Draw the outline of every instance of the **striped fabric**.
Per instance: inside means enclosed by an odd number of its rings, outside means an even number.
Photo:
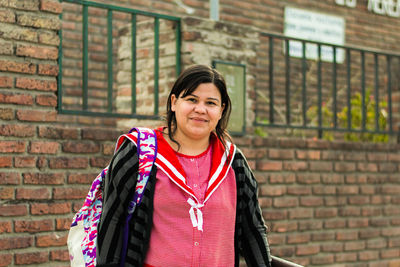
[[[133,196],[136,180],[138,168],[138,162],[135,145],[131,142],[125,142],[112,160],[109,170],[104,180],[103,197],[103,211],[98,230],[97,266],[102,267],[120,266],[120,262],[123,236],[123,229],[129,203]],[[235,171],[237,187],[237,202],[235,240],[235,266],[239,266],[239,253],[244,257],[249,267],[265,267],[270,266],[271,258],[266,236],[266,228],[257,199],[257,183],[241,151],[237,148],[231,168]],[[130,222],[130,233],[126,258],[125,267],[142,267],[148,248],[152,223],[153,202],[155,179],[157,168],[153,168],[141,204],[137,208]]]

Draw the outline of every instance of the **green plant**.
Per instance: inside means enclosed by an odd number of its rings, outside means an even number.
[[[362,129],[363,124],[362,119],[362,107],[363,105],[361,93],[357,92],[351,99],[351,129]],[[347,141],[380,142],[388,142],[389,138],[387,134],[372,133],[364,132],[349,132],[344,134],[344,139]],[[366,114],[365,119],[365,130],[376,130],[375,113],[375,107],[376,103],[374,97],[371,93],[371,90],[367,90],[365,94],[365,110]],[[322,121],[322,126],[330,128],[333,127],[333,112],[329,109],[325,103],[322,103],[321,109]],[[379,117],[378,122],[379,130],[385,130],[387,123],[387,114],[386,109],[387,105],[387,101],[379,101]],[[341,128],[347,128],[348,124],[348,107],[345,107],[337,113],[338,123]],[[307,111],[307,116],[310,120],[309,125],[318,126],[318,106],[311,106]],[[333,134],[329,131],[324,131],[322,138],[330,141],[334,140]]]
[[[365,105],[365,110],[366,114],[365,119],[365,130],[376,130],[376,114],[375,109],[376,101],[370,90],[367,90],[364,97]],[[362,111],[362,96],[358,91],[351,99],[351,129],[362,129]],[[386,142],[390,139],[387,134],[370,133],[363,132],[357,133],[351,132],[345,134],[345,140],[350,141],[380,142]],[[385,108],[387,107],[387,101],[380,101],[379,106],[378,117],[379,115],[378,122],[379,130],[384,130],[387,125],[387,113]],[[341,112],[338,113],[338,117],[340,126],[344,128],[347,127],[348,121],[348,108],[344,107]]]

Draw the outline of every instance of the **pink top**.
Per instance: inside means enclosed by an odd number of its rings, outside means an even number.
[[[148,254],[145,261],[147,265],[158,267],[172,266],[177,267],[219,267],[225,267],[234,266],[234,238],[236,207],[236,186],[234,170],[230,167],[225,178],[204,204],[204,200],[208,186],[213,152],[211,144],[206,151],[196,156],[188,156],[178,153],[176,155],[186,175],[186,183],[193,191],[200,204],[195,206],[194,200],[191,205],[188,200],[193,198],[173,182],[162,170],[158,169],[157,173],[154,200],[154,206],[153,223]]]

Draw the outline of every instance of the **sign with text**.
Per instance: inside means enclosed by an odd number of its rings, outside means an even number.
[[[284,33],[286,36],[337,45],[344,45],[345,41],[345,20],[341,17],[323,14],[306,10],[290,7],[286,7],[284,15]],[[299,41],[289,41],[289,55],[293,57],[303,57],[303,44]],[[332,46],[321,46],[321,60],[331,62],[333,62],[334,56],[334,50]],[[305,48],[305,55],[307,59],[318,59],[318,49],[317,45],[308,43]],[[343,63],[344,59],[344,49],[336,48],[336,63]]]
[[[245,134],[245,129],[246,89],[246,70],[245,65],[234,63],[214,60],[212,64],[214,68],[220,72],[223,76],[225,80],[230,98],[231,100],[232,108],[228,129],[231,134]]]
[[[377,14],[390,16],[391,17],[400,17],[400,1],[398,0],[368,0],[368,5],[367,10]],[[338,5],[354,8],[357,6],[357,0],[335,0],[335,3]]]

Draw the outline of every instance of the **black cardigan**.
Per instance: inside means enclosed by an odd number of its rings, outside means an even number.
[[[97,260],[97,267],[119,266],[123,240],[123,230],[129,202],[133,197],[138,169],[137,147],[131,141],[126,141],[113,157],[103,184],[103,210],[98,229]],[[237,200],[235,234],[235,266],[239,266],[239,254],[244,257],[249,267],[271,267],[271,258],[266,233],[267,229],[264,222],[258,201],[257,190],[257,182],[242,152],[237,148],[232,165],[235,174],[237,189]],[[152,225],[153,200],[157,168],[154,165],[141,203],[136,209],[130,222],[128,245],[125,260],[125,267],[142,267],[147,253]]]

